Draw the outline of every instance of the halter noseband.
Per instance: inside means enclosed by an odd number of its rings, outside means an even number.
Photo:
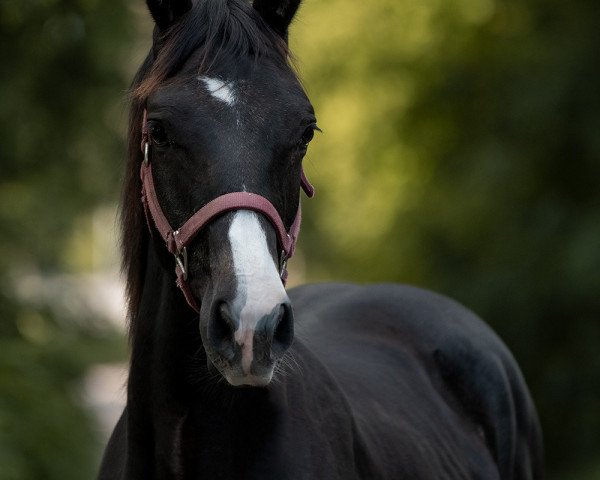
[[[263,214],[271,223],[275,229],[281,250],[279,262],[280,276],[285,286],[287,275],[287,260],[294,254],[301,223],[301,208],[299,203],[297,213],[289,231],[286,231],[283,221],[273,204],[266,198],[254,193],[246,192],[233,192],[216,197],[193,214],[182,226],[175,230],[170,225],[159,203],[154,184],[149,152],[150,146],[150,137],[147,124],[147,112],[144,108],[142,131],[141,149],[144,155],[144,159],[141,165],[140,174],[142,185],[142,200],[149,230],[152,234],[150,218],[165,242],[168,250],[175,258],[175,271],[177,279],[176,284],[181,290],[188,304],[199,313],[199,307],[187,283],[188,270],[187,247],[203,227],[219,216],[227,212],[241,209],[254,211]],[[301,186],[309,198],[314,195],[314,189],[307,179],[302,169],[301,174]]]

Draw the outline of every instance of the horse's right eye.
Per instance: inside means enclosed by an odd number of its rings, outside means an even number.
[[[169,143],[167,135],[163,126],[157,123],[151,124],[149,129],[150,137],[153,143],[158,146],[162,146]]]

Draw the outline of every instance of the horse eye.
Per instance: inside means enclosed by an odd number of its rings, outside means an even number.
[[[313,124],[308,127],[304,132],[302,136],[300,144],[302,148],[303,147],[306,148],[312,139],[313,139],[315,130],[319,128],[317,126]]]
[[[150,137],[153,143],[158,146],[162,146],[168,143],[167,135],[163,126],[157,123],[152,123],[149,128]]]

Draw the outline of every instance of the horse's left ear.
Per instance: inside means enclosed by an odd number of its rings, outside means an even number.
[[[159,31],[164,31],[173,24],[185,13],[192,8],[192,0],[146,0],[148,8],[157,26]]]
[[[287,41],[288,35],[288,28],[302,0],[253,0],[253,6],[260,14],[270,27],[276,32],[285,40]]]

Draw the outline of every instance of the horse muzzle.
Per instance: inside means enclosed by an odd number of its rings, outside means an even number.
[[[246,385],[255,386],[265,386],[271,381],[276,364],[293,342],[293,314],[287,296],[284,302],[276,304],[267,314],[264,309],[247,308],[246,304],[240,312],[232,303],[222,301],[213,307],[208,321],[204,343],[208,358],[230,384],[234,386]]]
[[[220,267],[220,276],[213,272],[213,277],[221,279],[214,285],[210,301],[202,302],[200,320],[202,339],[209,360],[232,385],[265,385],[270,382],[276,364],[292,343],[294,331],[293,326],[293,314],[289,299],[282,283],[274,255],[268,247],[275,242],[267,240],[268,221],[254,211],[233,211],[227,235],[231,255],[226,267]],[[228,270],[227,274],[222,273],[224,269]]]

